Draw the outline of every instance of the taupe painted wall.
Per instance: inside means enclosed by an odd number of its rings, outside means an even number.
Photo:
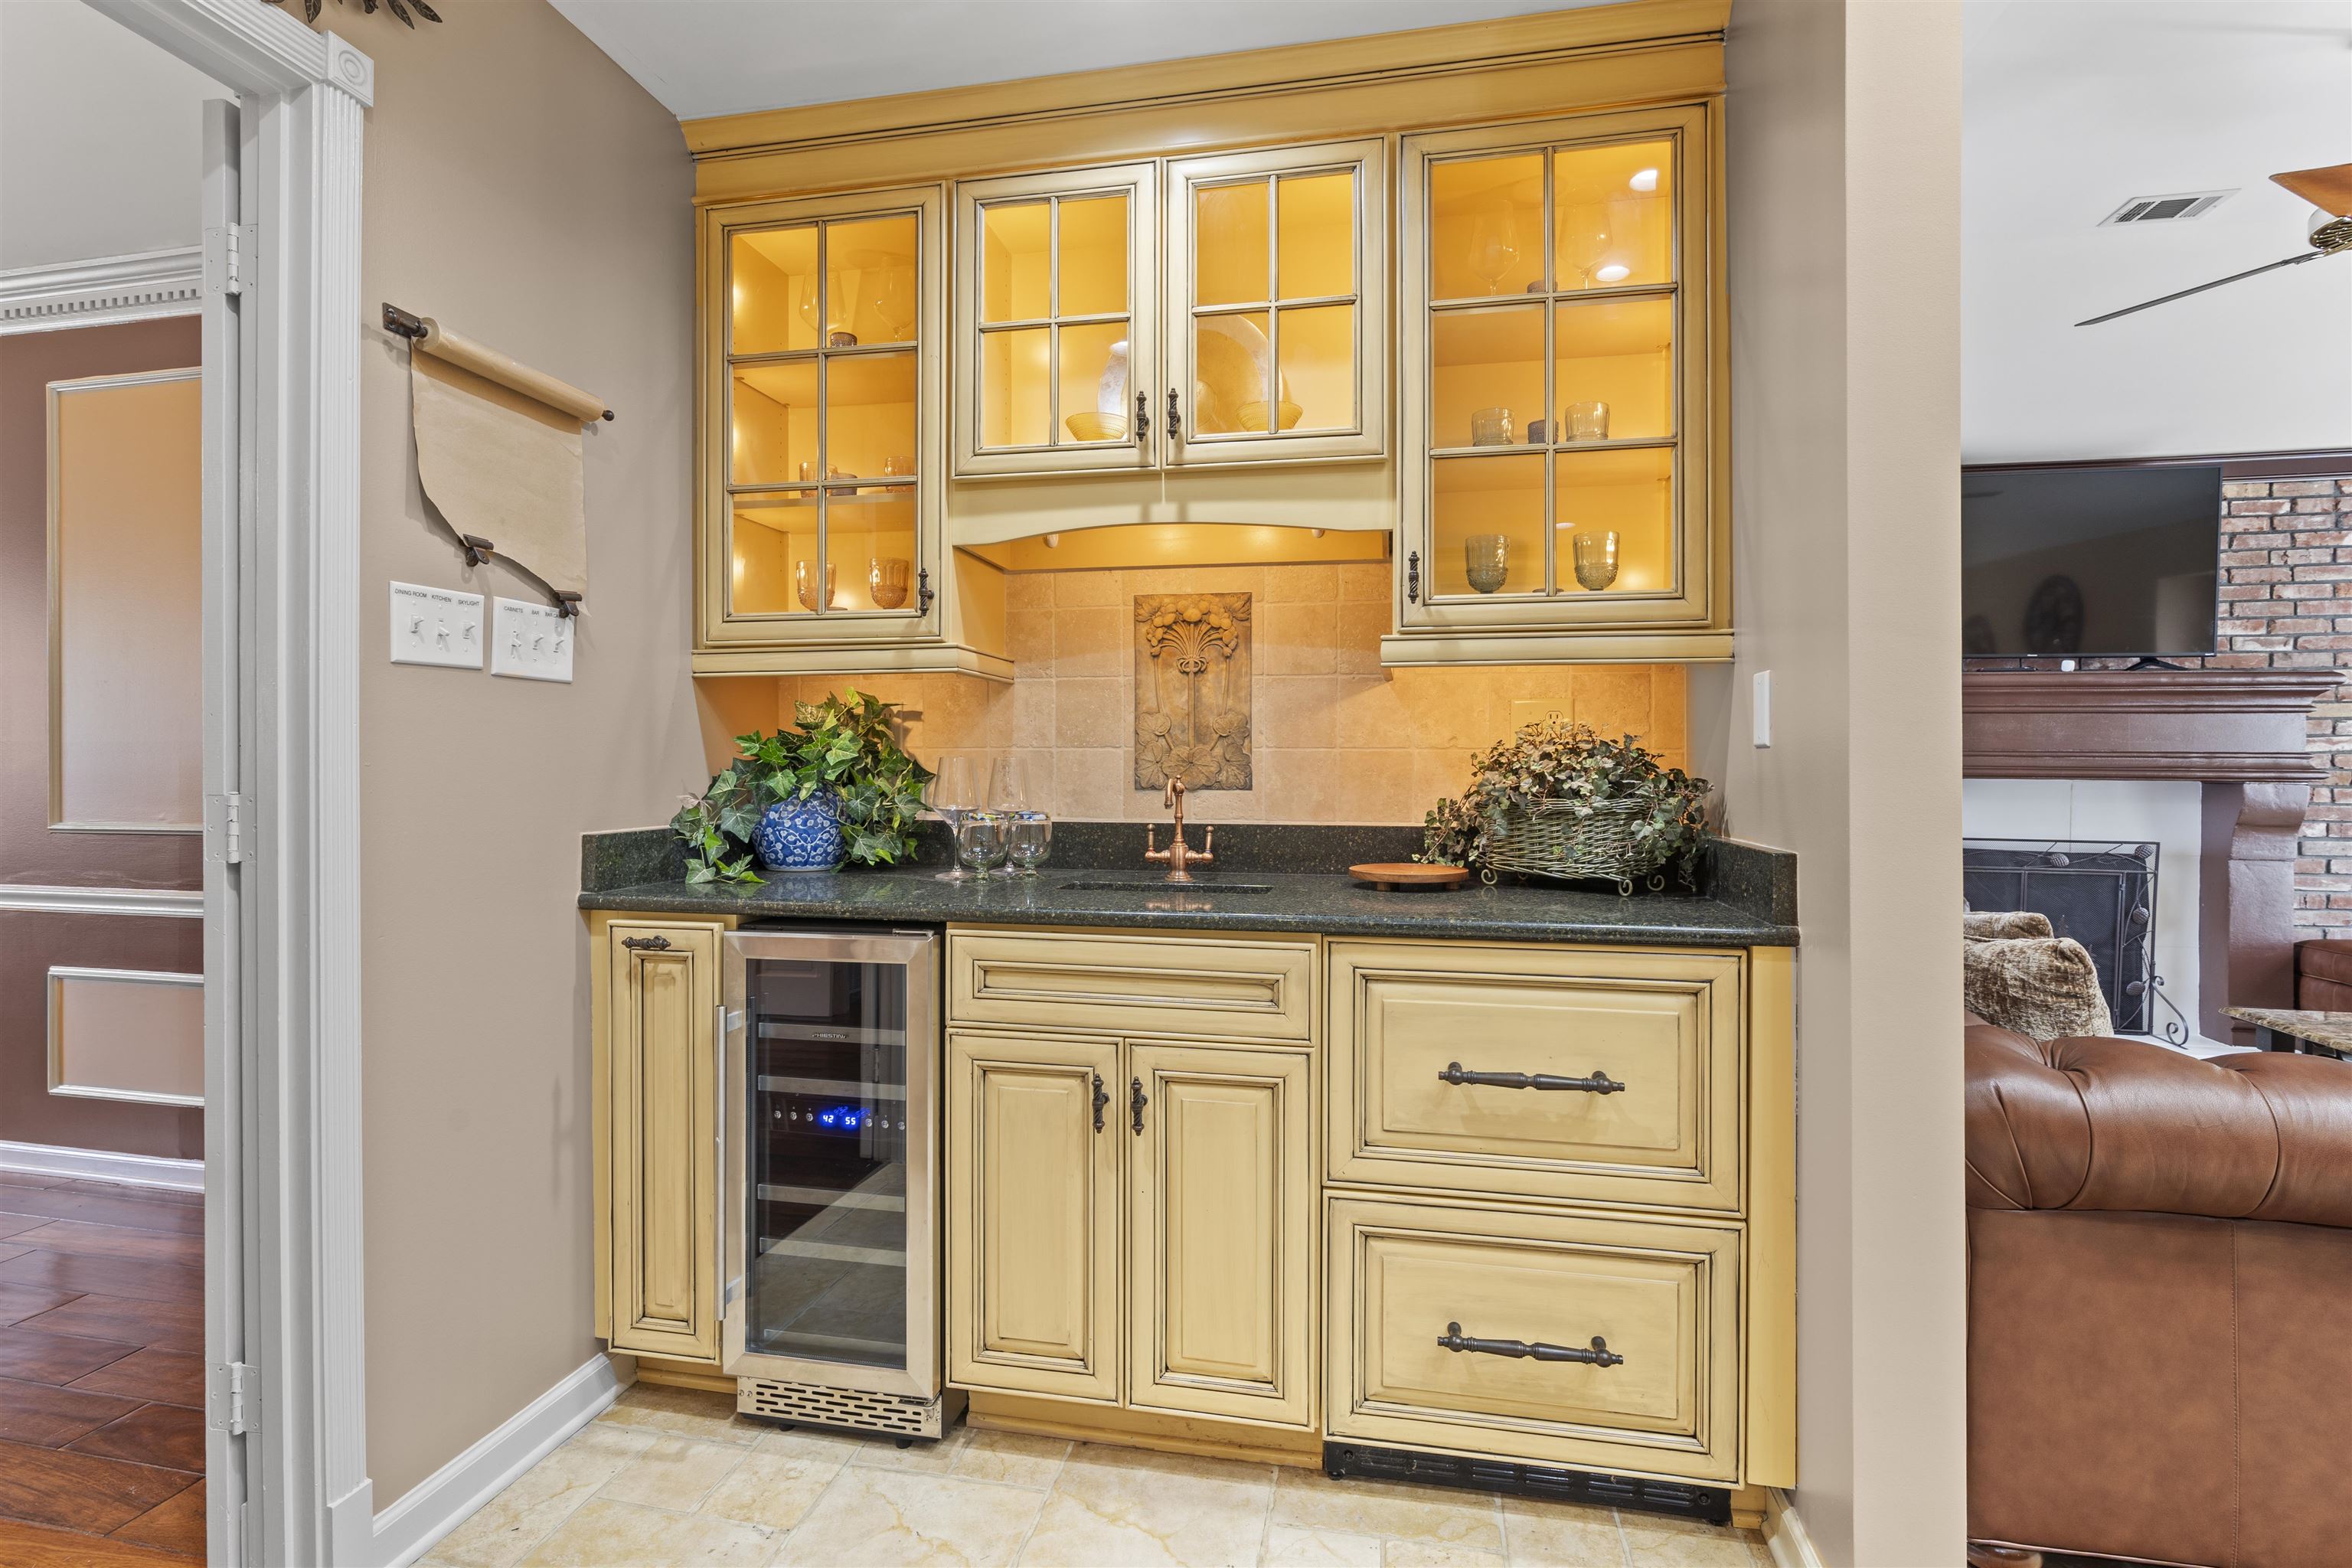
[[[596,1353],[591,1325],[588,978],[583,929],[572,910],[582,831],[662,821],[706,777],[688,668],[691,169],[675,121],[541,0],[447,8],[448,24],[416,29],[331,6],[326,19],[374,58],[378,89],[366,137],[364,301],[398,303],[606,397],[619,417],[586,436],[590,580],[571,686],[386,663],[388,579],[532,599],[534,592],[500,564],[470,573],[420,493],[414,464],[405,346],[366,321],[362,359],[362,816],[351,844],[363,888],[368,1464],[380,1510]]]
[[[1954,0],[1738,0],[1727,45],[1738,637],[1727,701],[1695,690],[1692,719],[1722,712],[1729,832],[1798,852],[1803,939],[1799,966],[1799,1510],[1830,1564],[1958,1564],[1965,1529],[1965,1338],[1959,977],[1952,921],[1959,906],[1958,487],[1960,5]],[[1752,674],[1771,670],[1772,747],[1751,746]]]

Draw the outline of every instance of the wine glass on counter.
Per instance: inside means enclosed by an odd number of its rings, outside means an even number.
[[[961,813],[955,826],[955,840],[959,858],[972,868],[971,879],[982,881],[991,879],[995,868],[1004,864],[1008,856],[1007,818],[1004,813],[983,809]]]
[[[1019,756],[1007,754],[999,756],[992,763],[986,804],[991,810],[1015,814],[1027,809],[1030,804],[1024,762]]]
[[[1006,835],[1008,858],[1014,868],[1011,874],[1024,878],[1035,878],[1037,867],[1045,860],[1050,851],[1053,824],[1049,815],[1041,810],[1023,810],[1010,816],[1007,820]]]
[[[951,867],[948,871],[937,874],[937,880],[959,882],[973,879],[961,865],[961,820],[982,805],[973,784],[973,768],[970,759],[959,756],[942,757],[928,791],[927,805],[947,826],[950,837]]]

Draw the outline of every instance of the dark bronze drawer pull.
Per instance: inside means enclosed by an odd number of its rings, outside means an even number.
[[[1602,1336],[1593,1336],[1589,1349],[1519,1341],[1470,1338],[1462,1335],[1459,1322],[1449,1322],[1446,1333],[1436,1341],[1440,1346],[1452,1352],[1489,1354],[1509,1358],[1591,1364],[1603,1368],[1622,1364],[1626,1357],[1609,1350]]]
[[[1144,1131],[1144,1110],[1149,1102],[1149,1098],[1143,1091],[1139,1078],[1135,1078],[1131,1079],[1130,1098],[1131,1123],[1133,1131],[1139,1135]]]
[[[1094,1131],[1100,1134],[1105,1129],[1105,1110],[1110,1098],[1099,1073],[1092,1075],[1092,1105]]]
[[[1554,1075],[1511,1072],[1481,1072],[1464,1069],[1459,1062],[1454,1062],[1437,1075],[1442,1081],[1456,1085],[1471,1085],[1523,1089],[1586,1091],[1603,1095],[1625,1091],[1627,1084],[1609,1079],[1604,1071],[1597,1069],[1587,1078],[1578,1079]]]
[[[666,936],[656,934],[649,936],[624,938],[622,945],[626,949],[639,951],[667,951],[673,945]]]

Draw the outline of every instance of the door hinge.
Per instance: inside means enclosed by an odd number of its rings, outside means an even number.
[[[232,296],[243,294],[246,286],[244,229],[231,226],[207,227],[204,232],[203,256],[205,284],[207,292]]]
[[[247,1434],[255,1426],[255,1370],[249,1363],[230,1363],[212,1364],[208,1402],[210,1427],[234,1436]]]
[[[247,859],[245,830],[246,821],[246,803],[240,792],[205,796],[206,815],[205,833],[207,859],[226,864],[241,864]]]

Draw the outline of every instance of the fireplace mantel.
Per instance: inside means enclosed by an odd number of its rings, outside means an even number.
[[[1963,773],[1971,778],[2188,781],[2203,785],[2202,907],[2200,912],[2200,1027],[2210,1038],[2251,1044],[2252,1028],[2222,1014],[2225,1006],[2294,1006],[2294,864],[2311,789],[2330,776],[2310,752],[2308,721],[2313,706],[2335,690],[2341,679],[2334,670],[2246,669],[2050,671],[1968,671],[1963,675]]]

